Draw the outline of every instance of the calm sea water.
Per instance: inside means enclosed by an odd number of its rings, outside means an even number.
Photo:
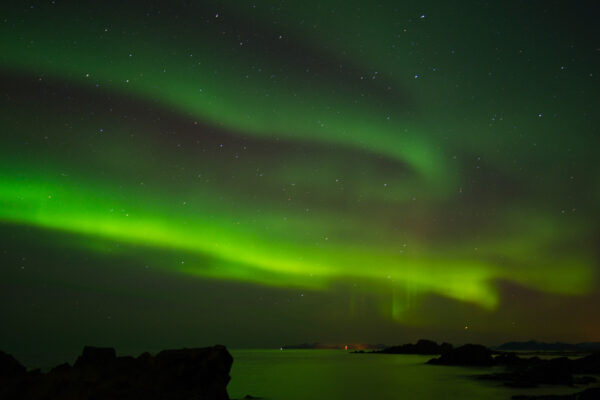
[[[517,394],[564,394],[577,392],[584,388],[547,387],[532,389],[514,389],[503,387],[501,383],[476,380],[471,376],[496,371],[492,368],[467,368],[424,365],[431,356],[354,354],[340,350],[231,350],[234,360],[231,373],[232,379],[228,387],[230,398],[241,399],[247,394],[269,400],[355,400],[401,399],[426,400],[437,399],[491,399],[506,400]]]

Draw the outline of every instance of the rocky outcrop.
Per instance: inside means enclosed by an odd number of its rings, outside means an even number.
[[[389,347],[379,351],[375,351],[375,353],[392,354],[412,354],[433,355],[444,354],[452,350],[452,345],[448,343],[443,343],[439,346],[436,342],[429,340],[421,339],[415,344],[407,344],[396,346]]]
[[[573,369],[569,359],[563,357],[547,360],[542,360],[536,357],[534,360],[523,359],[515,364],[512,363],[508,365],[509,369],[505,372],[483,375],[478,376],[481,379],[502,381],[506,386],[524,388],[535,387],[540,384],[559,385],[571,385],[575,383],[573,375]]]
[[[442,354],[440,358],[435,358],[428,361],[428,364],[441,365],[475,366],[490,366],[495,364],[492,355],[492,351],[485,346],[472,344],[467,344]]]
[[[595,353],[584,357],[572,360],[573,368],[573,372],[580,374],[584,373],[587,374],[600,374],[600,353]]]
[[[589,352],[600,351],[600,342],[588,342],[573,344],[560,342],[548,343],[532,340],[524,342],[508,342],[496,347],[496,350],[503,351],[533,351],[538,352],[542,351],[546,352],[550,351],[555,352]]]
[[[146,400],[162,399],[177,400],[229,400],[226,387],[230,379],[229,373],[233,360],[231,356],[224,346],[218,345],[210,348],[170,350],[162,351],[155,356],[145,353],[136,358],[132,357],[117,357],[114,349],[86,347],[73,366],[63,363],[44,375],[38,371],[26,372],[7,358],[0,355],[0,371],[17,371],[0,375],[0,399],[91,400],[117,399]]]
[[[505,385],[513,387],[535,387],[541,384],[548,385],[561,385],[588,384],[596,381],[596,377],[584,376],[580,376],[583,374],[597,374],[600,370],[600,354],[594,354],[584,357],[576,359],[570,359],[566,357],[560,357],[549,359],[541,359],[538,357],[522,358],[510,353],[505,353],[494,358],[494,364],[507,367],[507,371],[493,374],[480,375],[479,378],[484,379],[502,381]]]
[[[19,363],[12,355],[0,351],[0,379],[12,377],[22,375],[26,373],[26,368]]]
[[[513,396],[512,399],[515,400],[596,400],[600,399],[600,387],[594,388],[589,388],[581,392],[565,395],[543,395],[537,396],[521,395]]]
[[[506,366],[506,371],[497,373],[478,375],[479,379],[502,381],[506,386],[523,388],[536,387],[540,385],[561,385],[588,384],[596,381],[596,377],[580,376],[584,374],[600,374],[600,354],[596,353],[577,359],[572,359],[565,357],[558,357],[550,359],[541,359],[537,357],[522,358],[513,353],[501,353],[493,357],[493,352],[484,346],[468,344],[441,355],[441,357],[429,360],[428,364],[443,365],[472,366]]]

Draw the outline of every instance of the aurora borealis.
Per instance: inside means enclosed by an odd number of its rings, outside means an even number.
[[[0,196],[2,317],[13,329],[0,335],[1,341],[27,357],[33,352],[26,343],[40,330],[50,331],[47,342],[67,352],[73,340],[107,340],[129,349],[144,335],[146,347],[230,341],[232,346],[268,346],[305,341],[389,342],[426,334],[457,340],[529,339],[600,340],[600,326],[593,316],[598,299],[600,165],[597,160],[599,93],[598,9],[590,2],[414,2],[195,2],[68,2],[56,1],[3,4],[0,25],[2,98],[0,148]]]

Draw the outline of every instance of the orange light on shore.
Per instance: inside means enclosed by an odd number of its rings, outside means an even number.
[[[347,351],[348,349],[348,345],[345,345],[344,349]]]

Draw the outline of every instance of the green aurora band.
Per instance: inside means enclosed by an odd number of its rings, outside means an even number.
[[[550,47],[535,28],[525,26],[502,37],[475,20],[469,31],[453,30],[445,15],[467,18],[483,10],[473,9],[463,15],[446,5],[425,16],[428,5],[405,5],[401,11],[389,5],[359,11],[359,5],[327,3],[319,14],[317,5],[287,6],[241,3],[192,5],[187,16],[175,1],[161,13],[124,4],[118,13],[107,5],[91,13],[70,4],[36,4],[34,8],[7,10],[0,28],[1,48],[0,64],[6,76],[29,82],[20,97],[16,91],[2,106],[3,132],[0,144],[0,221],[6,224],[27,225],[83,237],[76,245],[91,252],[103,252],[103,240],[145,246],[176,257],[160,258],[159,265],[169,272],[287,288],[330,290],[334,282],[357,283],[363,293],[408,293],[384,305],[385,314],[403,322],[407,303],[430,293],[495,311],[503,300],[497,282],[510,282],[536,291],[567,296],[588,295],[596,290],[597,262],[593,239],[597,236],[598,166],[592,156],[597,140],[598,79],[584,63],[568,65],[569,80],[560,78],[560,59],[570,60],[572,49],[567,42]],[[76,91],[75,100],[36,94],[32,88],[59,87],[57,81]],[[179,122],[172,130],[155,122],[163,116]],[[106,97],[121,99],[114,112],[102,103]],[[520,50],[518,37],[530,33],[533,43]],[[559,93],[571,102],[566,108],[552,96]],[[145,118],[133,104],[148,108]],[[136,257],[147,262],[141,250]]]

